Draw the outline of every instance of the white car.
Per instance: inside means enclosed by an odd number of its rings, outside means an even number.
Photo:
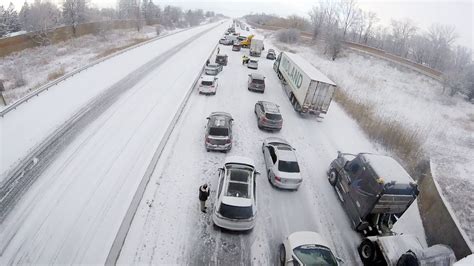
[[[336,266],[343,262],[341,259],[335,256],[329,247],[328,243],[318,233],[309,231],[301,231],[290,234],[283,242],[280,246],[279,255],[280,265],[323,265]]]
[[[267,171],[267,176],[272,185],[284,189],[292,189],[297,190],[302,182],[299,165],[297,159],[294,149],[288,142],[280,138],[271,137],[266,139],[265,139],[262,145],[262,151],[263,153]]]
[[[223,66],[218,64],[210,64],[205,67],[205,74],[208,75],[213,75],[213,76],[217,75],[223,70]]]
[[[230,230],[239,231],[245,231],[250,230],[254,227],[257,213],[256,196],[256,176],[258,173],[255,169],[253,160],[249,158],[240,156],[230,156],[226,158],[224,167],[219,169],[219,176],[218,185],[212,218],[214,224],[219,227]]]
[[[213,95],[215,95],[218,87],[218,78],[213,76],[205,75],[201,77],[198,88],[200,94]]]
[[[247,64],[247,67],[253,69],[258,69],[258,61],[256,60],[250,59]]]

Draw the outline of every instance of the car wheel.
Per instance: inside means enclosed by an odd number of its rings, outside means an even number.
[[[279,253],[279,261],[281,266],[285,265],[286,259],[286,253],[285,248],[283,244],[280,244]]]
[[[375,261],[376,253],[375,244],[371,241],[367,239],[366,239],[359,245],[358,250],[359,254],[362,261],[365,265],[368,265]]]
[[[338,178],[338,177],[337,173],[335,169],[331,169],[329,174],[328,179],[329,183],[333,186],[335,186],[337,182]]]

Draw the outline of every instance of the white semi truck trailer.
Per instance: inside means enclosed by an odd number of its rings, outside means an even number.
[[[319,116],[322,114],[326,114],[333,97],[337,85],[303,58],[296,54],[285,52],[281,52],[274,63],[273,68],[282,82],[286,85],[285,87],[289,98],[295,110],[300,113],[307,113]]]
[[[264,49],[264,44],[263,37],[258,36],[254,36],[251,40],[250,45],[250,55],[253,56],[260,57],[263,49]]]

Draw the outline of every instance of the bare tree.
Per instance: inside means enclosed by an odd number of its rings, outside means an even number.
[[[392,20],[391,22],[393,42],[394,47],[393,48],[393,52],[398,55],[406,57],[408,53],[408,49],[407,45],[411,37],[416,33],[417,29],[413,22],[409,18],[404,20]]]
[[[342,26],[343,31],[342,38],[345,39],[347,31],[352,25],[353,24],[356,17],[357,11],[357,4],[356,0],[343,0],[339,2],[339,9]]]
[[[86,12],[87,4],[86,0],[64,0],[62,7],[62,12],[63,20],[66,25],[71,25],[73,30],[73,35],[76,36],[76,33],[77,27],[80,23],[84,23],[86,20]]]
[[[369,39],[372,35],[374,26],[379,20],[376,13],[372,12],[369,12],[365,13],[364,11],[364,19],[366,22],[365,26],[366,25],[363,41],[363,43],[367,44]]]
[[[428,30],[427,37],[430,43],[431,52],[429,60],[429,65],[435,69],[444,70],[448,67],[448,61],[449,59],[451,46],[457,37],[454,26],[450,26],[437,24],[432,24]]]
[[[279,41],[292,44],[292,43],[296,43],[299,41],[300,37],[300,31],[297,29],[292,28],[290,29],[282,29],[278,31],[277,30],[276,36]]]
[[[51,43],[51,35],[55,26],[59,25],[60,16],[60,12],[56,5],[46,1],[44,2],[40,0],[36,0],[30,7],[29,12],[29,18],[25,26],[25,30],[30,31],[35,33],[32,36],[33,41],[41,45],[47,45]]]
[[[317,6],[313,6],[311,11],[309,13],[310,19],[311,17],[312,31],[312,35],[313,40],[318,39],[316,38],[320,35],[321,31],[324,21],[324,13],[321,9],[321,8]]]

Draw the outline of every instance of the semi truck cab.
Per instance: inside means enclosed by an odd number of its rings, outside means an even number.
[[[416,198],[419,192],[416,183],[397,161],[388,156],[367,153],[351,154],[338,152],[338,156],[330,165],[328,171],[328,179],[331,185],[334,186],[339,198],[342,202],[343,206],[351,221],[354,229],[367,235],[372,235],[391,234],[391,229],[398,219],[408,208]]]

